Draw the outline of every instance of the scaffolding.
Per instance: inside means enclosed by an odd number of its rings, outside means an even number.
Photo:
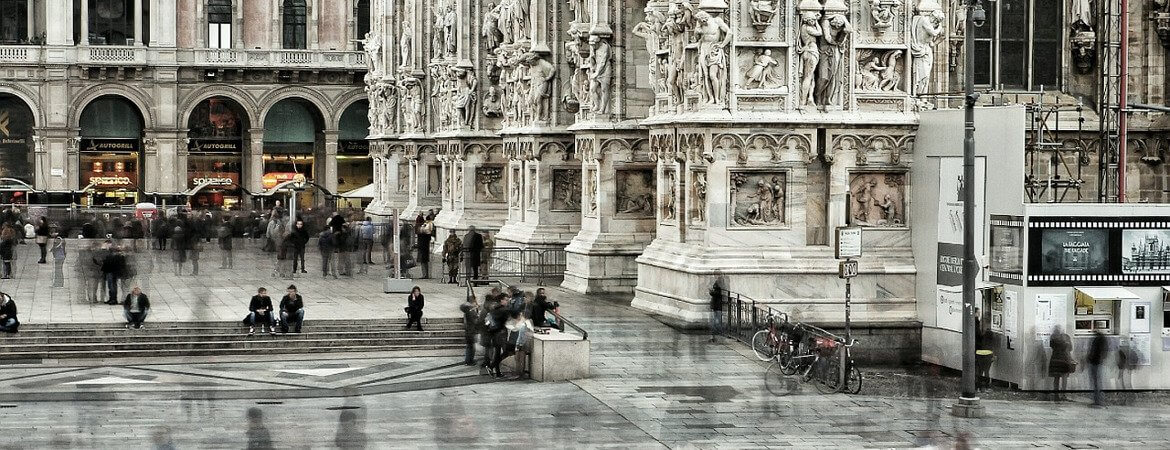
[[[1124,182],[1125,178],[1123,163],[1126,151],[1126,84],[1127,46],[1121,44],[1127,40],[1128,31],[1126,14],[1127,0],[1098,1],[1098,40],[1101,44],[1100,79],[1098,94],[1099,133],[1098,158],[1099,171],[1098,184],[1098,202],[1125,202]]]
[[[1044,104],[1042,92],[1035,99],[1025,105],[1029,128],[1026,140],[1025,155],[1026,172],[1024,181],[1026,194],[1029,202],[1059,203],[1064,202],[1081,202],[1089,200],[1081,190],[1086,184],[1082,170],[1089,162],[1089,152],[1090,140],[1085,130],[1085,107],[1079,103],[1074,105]],[[1073,130],[1062,129],[1062,124],[1067,124],[1070,116],[1076,118],[1075,138],[1071,136]]]

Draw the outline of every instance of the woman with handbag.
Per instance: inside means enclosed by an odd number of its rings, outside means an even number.
[[[37,264],[46,264],[46,259],[49,239],[50,229],[48,221],[46,217],[42,216],[39,220],[35,232],[35,240],[40,250],[40,258]]]
[[[1060,401],[1065,400],[1063,392],[1067,387],[1067,378],[1069,374],[1075,372],[1077,363],[1072,355],[1072,341],[1069,335],[1065,333],[1060,325],[1054,327],[1050,340],[1050,346],[1052,350],[1052,355],[1049,361],[1048,371],[1048,375],[1053,378],[1053,385],[1055,400]]]

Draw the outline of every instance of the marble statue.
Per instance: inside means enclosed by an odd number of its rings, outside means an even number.
[[[444,47],[444,55],[448,57],[453,57],[457,54],[458,30],[458,21],[454,2],[448,4],[443,23],[445,40]]]
[[[432,31],[431,40],[431,49],[430,59],[442,58],[444,54],[446,38],[446,30],[445,23],[446,9],[441,0],[433,4],[432,12],[431,27]]]
[[[400,56],[401,60],[400,67],[409,67],[411,63],[413,31],[409,22],[404,22],[402,26],[402,30],[399,43],[400,49]]]
[[[730,29],[721,17],[714,16],[703,10],[694,11],[696,23],[695,33],[699,40],[698,59],[698,74],[700,81],[702,95],[707,104],[723,104],[726,98],[727,90],[727,65],[728,57],[726,49],[732,38]]]
[[[553,178],[552,189],[551,210],[558,211],[581,211],[581,203],[580,199],[582,194],[581,183],[581,179],[582,173],[580,169],[554,169],[552,174]]]
[[[782,172],[731,172],[730,206],[733,224],[739,226],[774,226],[786,223],[786,190],[785,186],[787,175]]]
[[[501,117],[503,114],[503,94],[501,89],[498,85],[492,84],[487,89],[484,95],[482,110],[484,116],[492,118]]]
[[[653,9],[647,8],[644,21],[636,24],[632,30],[633,34],[644,39],[648,58],[648,74],[651,87],[656,94],[662,92],[665,87],[665,80],[661,79],[659,57],[662,41],[659,34],[665,19],[661,13]]]
[[[490,53],[500,44],[503,38],[501,31],[498,26],[499,22],[499,12],[494,3],[489,3],[485,11],[481,29],[481,34],[484,39],[484,45],[486,50]]]
[[[823,53],[817,67],[817,104],[823,107],[842,107],[844,99],[844,83],[847,51],[849,46],[847,41],[853,30],[844,12],[830,11],[826,5],[826,12],[822,19],[821,27],[823,31],[821,41]]]
[[[819,21],[821,14],[816,12],[806,11],[801,13],[800,46],[798,50],[801,60],[801,84],[799,106],[816,106],[815,90],[816,84],[816,69],[820,62],[819,39],[824,34]]]
[[[749,11],[752,23],[757,33],[762,34],[771,23],[779,10],[781,2],[774,0],[749,0]]]
[[[445,196],[446,192],[446,183],[443,182],[442,175],[443,174],[441,166],[437,165],[427,165],[427,173],[426,196],[431,197]]]
[[[379,122],[384,134],[388,131],[393,131],[394,122],[394,118],[398,111],[397,103],[398,99],[398,88],[395,84],[379,81],[381,101],[380,104],[381,108]]]
[[[587,197],[587,202],[588,208],[585,212],[592,216],[596,215],[598,207],[598,198],[599,194],[598,189],[598,184],[596,180],[597,173],[595,169],[590,169],[586,175],[586,186],[585,193]]]
[[[589,5],[587,4],[587,0],[568,0],[568,8],[573,14],[572,24],[585,24],[589,23]]]
[[[661,202],[662,206],[662,220],[671,221],[676,219],[676,201],[677,193],[676,172],[672,170],[664,170],[663,173],[664,176],[663,183],[664,190]]]
[[[655,198],[654,169],[622,169],[615,172],[616,193],[616,210],[618,214],[646,217],[652,217],[655,212]]]
[[[475,175],[476,190],[474,200],[478,202],[491,203],[500,203],[504,201],[502,183],[504,170],[502,166],[481,166],[476,168]]]
[[[453,69],[456,87],[455,96],[453,103],[461,125],[469,127],[473,125],[475,114],[476,99],[478,84],[478,80],[471,71],[471,67],[464,67],[460,66]]]
[[[527,185],[528,189],[528,195],[527,197],[529,210],[536,210],[537,204],[537,194],[536,190],[537,184],[537,173],[534,169],[529,171],[529,177]]]
[[[545,59],[535,52],[528,52],[524,57],[524,63],[527,67],[527,74],[529,78],[528,108],[533,121],[550,121],[553,81],[556,75],[556,68]]]
[[[597,114],[608,114],[610,107],[610,94],[613,74],[608,40],[597,35],[591,35],[589,39],[591,47],[589,80],[590,78],[590,100],[592,111]]]
[[[747,76],[745,87],[750,89],[754,85],[758,88],[776,88],[777,84],[774,79],[773,67],[779,64],[773,57],[770,49],[766,49],[756,55],[752,69],[751,68]]]
[[[369,74],[377,75],[381,73],[382,69],[382,56],[381,39],[377,33],[369,32],[364,36],[363,45],[363,49],[366,55],[366,62]]]
[[[945,25],[946,20],[940,6],[933,0],[921,0],[918,5],[918,13],[912,19],[910,48],[913,61],[911,71],[913,78],[913,94],[921,94],[929,92],[929,85],[934,62],[934,47],[941,39],[945,38]]]
[[[399,164],[398,169],[398,192],[407,192],[410,184],[409,164]]]
[[[464,166],[461,162],[457,162],[454,166],[454,182],[452,186],[452,198],[458,201],[464,200]]]
[[[681,105],[687,89],[685,70],[685,50],[689,42],[689,37],[691,33],[691,18],[689,4],[676,0],[670,4],[668,11],[668,19],[663,29],[668,38],[669,48],[667,59],[667,87],[674,104]]]
[[[1070,6],[1071,24],[1074,30],[1081,28],[1088,30],[1094,29],[1095,25],[1095,12],[1091,0],[1071,0]]]
[[[706,222],[707,197],[707,177],[706,172],[698,171],[693,173],[693,192],[691,198],[694,206],[691,217],[693,223],[702,223]]]
[[[583,32],[575,28],[570,28],[567,33],[571,38],[564,44],[566,63],[573,69],[569,82],[569,94],[573,100],[579,102],[588,100],[589,76],[588,72],[590,61],[588,47],[583,47],[581,43]]]
[[[509,186],[509,206],[521,207],[521,189],[522,181],[520,178],[520,169],[516,169],[512,171],[512,177],[508,180]]]

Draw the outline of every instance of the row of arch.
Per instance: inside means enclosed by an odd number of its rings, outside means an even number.
[[[239,107],[249,125],[262,129],[270,113],[277,104],[291,100],[306,106],[316,117],[323,129],[339,130],[344,116],[368,104],[366,93],[361,90],[354,90],[333,103],[318,91],[298,86],[292,86],[274,90],[258,100],[235,86],[225,85],[211,85],[189,94],[178,102],[175,109],[180,113],[177,124],[187,124],[197,104],[212,98],[224,98]],[[155,111],[149,106],[154,102],[148,93],[126,85],[116,84],[104,84],[90,87],[75,95],[68,110],[67,127],[80,128],[82,115],[87,107],[100,98],[119,98],[132,105],[141,118],[143,127],[149,129],[162,125]],[[31,111],[35,127],[47,127],[46,111],[39,107],[38,96],[33,92],[16,85],[0,86],[0,95],[10,95],[21,100]]]

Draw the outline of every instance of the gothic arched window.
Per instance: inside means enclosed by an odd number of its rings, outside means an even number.
[[[307,9],[305,0],[284,0],[282,13],[283,19],[283,48],[288,49],[303,49],[307,48]]]
[[[207,12],[208,34],[207,38],[208,48],[220,48],[222,49],[231,48],[232,38],[232,19],[233,13],[232,0],[207,0]]]

